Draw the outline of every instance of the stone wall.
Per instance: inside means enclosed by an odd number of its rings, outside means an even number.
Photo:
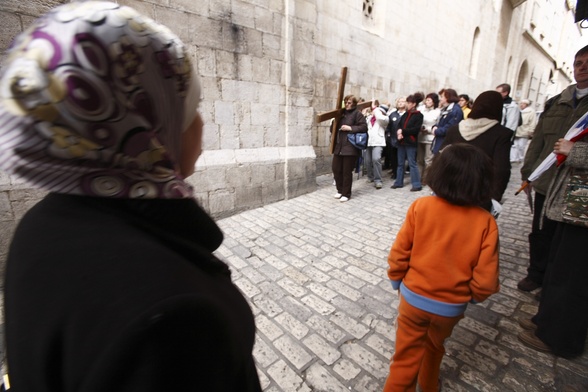
[[[195,186],[198,201],[216,218],[314,191],[316,174],[330,173],[331,158],[328,152],[329,131],[326,123],[316,124],[315,114],[334,109],[341,67],[348,66],[346,92],[368,99],[390,100],[417,91],[429,92],[451,87],[472,97],[503,82],[512,83],[517,97],[533,96],[539,110],[546,97],[557,93],[571,81],[571,60],[582,32],[572,22],[570,2],[553,4],[542,0],[517,2],[517,8],[510,0],[473,1],[469,0],[408,2],[397,0],[371,2],[373,9],[363,9],[364,1],[304,0],[120,0],[169,27],[187,44],[202,77],[204,99],[200,108],[205,121],[204,152],[197,164],[195,174],[187,180]],[[8,240],[18,219],[44,193],[31,190],[6,174],[0,173],[0,258],[4,257]],[[0,59],[4,59],[9,42],[37,16],[66,0],[1,0],[0,5]],[[564,39],[552,28],[553,24],[562,24],[568,39]]]

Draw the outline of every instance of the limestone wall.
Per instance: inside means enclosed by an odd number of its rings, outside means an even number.
[[[175,31],[188,46],[202,77],[204,99],[200,109],[205,121],[204,152],[189,180],[195,187],[198,200],[213,216],[220,217],[315,190],[315,175],[330,172],[329,135],[327,124],[315,124],[315,114],[334,108],[341,66],[349,67],[346,92],[368,99],[390,100],[417,91],[429,92],[451,87],[472,97],[503,82],[512,83],[517,98],[532,96],[539,110],[546,97],[556,94],[571,81],[571,60],[581,33],[573,21],[570,2],[523,1],[515,8],[510,0],[401,1],[271,0],[120,0]],[[31,189],[0,172],[0,259],[5,255],[5,246],[18,219],[43,193]],[[9,42],[37,16],[66,0],[1,0],[0,5],[0,59],[5,58]],[[553,28],[554,24],[564,26],[565,37]],[[368,2],[373,8],[363,9]]]

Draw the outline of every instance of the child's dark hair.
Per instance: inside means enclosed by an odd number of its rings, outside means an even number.
[[[425,181],[434,192],[438,196],[453,204],[463,206],[483,206],[490,203],[493,180],[493,168],[491,160],[482,150],[477,147],[463,143],[458,143],[448,146],[435,156],[431,165],[427,171]]]

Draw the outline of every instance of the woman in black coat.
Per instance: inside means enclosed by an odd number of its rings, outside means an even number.
[[[11,244],[6,267],[5,302],[7,356],[11,386],[16,391],[56,392],[149,391],[261,391],[252,353],[255,331],[252,311],[230,277],[229,267],[211,254],[223,240],[221,230],[195,202],[191,186],[183,180],[192,173],[201,149],[203,121],[196,110],[200,99],[200,85],[182,42],[167,29],[129,8],[106,2],[75,2],[54,9],[17,38],[0,80],[4,94],[0,100],[0,167],[50,193],[22,218]]]
[[[422,191],[421,179],[417,164],[417,156],[418,136],[423,123],[423,115],[416,108],[419,103],[423,100],[424,95],[418,92],[410,95],[406,99],[406,111],[400,119],[397,132],[398,146],[398,163],[396,179],[391,188],[395,189],[404,187],[404,165],[406,160],[408,160],[412,187],[409,191]]]
[[[473,145],[484,151],[492,161],[494,169],[494,180],[491,195],[494,200],[500,202],[508,184],[511,172],[510,153],[512,131],[501,125],[503,103],[501,95],[493,90],[481,93],[476,99],[467,119],[452,127],[448,130],[441,149],[448,145],[458,143],[465,143]]]
[[[347,137],[349,133],[367,133],[368,129],[366,119],[362,113],[357,108],[358,100],[354,95],[349,95],[344,98],[345,109],[339,123],[339,129],[334,131],[337,132],[333,153],[332,166],[337,192],[334,197],[342,202],[348,201],[351,196],[353,173],[358,157],[361,156],[361,151],[355,147],[349,142]]]

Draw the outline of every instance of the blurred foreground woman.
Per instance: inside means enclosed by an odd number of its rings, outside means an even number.
[[[91,1],[60,6],[38,20],[14,42],[0,81],[0,167],[32,185],[51,192],[25,215],[15,233],[7,261],[5,296],[7,351],[11,386],[16,391],[261,391],[252,355],[255,327],[250,307],[232,282],[228,267],[211,254],[223,241],[221,230],[193,199],[193,190],[183,179],[192,173],[201,148],[203,122],[196,110],[200,99],[200,85],[182,42],[166,28],[128,8],[112,3]]]

